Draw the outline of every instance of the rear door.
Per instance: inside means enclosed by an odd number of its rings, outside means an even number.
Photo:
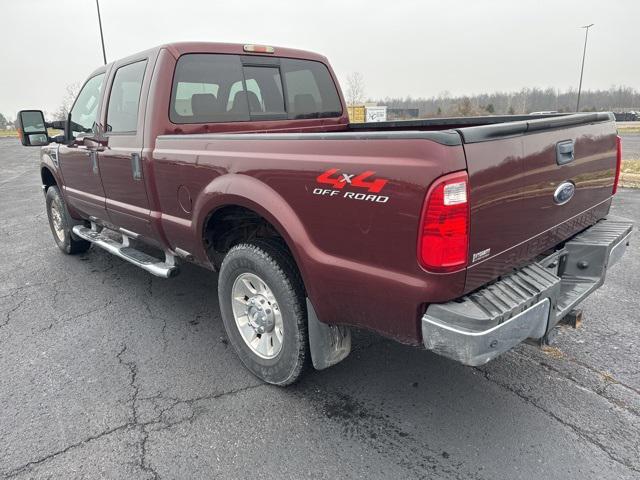
[[[578,125],[538,130],[528,125],[524,134],[517,134],[518,125],[506,124],[496,127],[508,129],[510,125],[516,125],[501,138],[490,135],[476,136],[470,133],[465,136],[465,152],[467,159],[471,192],[469,269],[467,279],[467,290],[477,287],[514,267],[518,266],[592,224],[608,212],[616,167],[616,130],[612,121],[596,121]],[[536,122],[517,122],[536,126]],[[481,130],[491,127],[475,127]]]
[[[82,143],[82,137],[92,132],[98,120],[100,111],[101,95],[104,87],[105,73],[100,73],[88,79],[82,88],[71,110],[72,131],[75,141],[69,144],[61,144],[58,153],[59,162],[64,181],[64,192],[66,200],[73,208],[87,216],[93,216],[103,220],[109,219],[105,207],[105,192],[101,183],[100,172],[96,152],[89,149]]]
[[[152,237],[150,222],[150,209],[145,182],[145,172],[142,148],[144,119],[142,95],[144,84],[150,73],[146,74],[150,63],[146,57],[113,67],[105,116],[105,136],[106,140],[104,148],[98,155],[100,169],[106,197],[106,207],[112,222],[117,226],[147,237]]]

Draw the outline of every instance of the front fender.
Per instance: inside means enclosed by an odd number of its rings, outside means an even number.
[[[43,192],[46,196],[45,181],[45,170],[52,176],[57,186],[67,205],[67,208],[72,218],[77,219],[81,218],[80,214],[70,205],[66,198],[66,193],[63,187],[63,178],[62,173],[59,167],[59,161],[58,157],[59,153],[58,149],[59,145],[57,144],[42,147],[40,153],[41,157],[40,166],[40,173],[43,184]]]
[[[40,154],[41,159],[40,164],[40,172],[42,177],[42,171],[46,168],[53,177],[60,190],[62,190],[62,182],[63,180],[61,172],[59,168],[58,157],[58,152],[56,146],[46,146],[41,149]]]

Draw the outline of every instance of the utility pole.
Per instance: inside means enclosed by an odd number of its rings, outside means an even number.
[[[582,61],[580,78],[577,101],[576,112],[579,112],[580,101],[581,91],[583,76],[584,67],[586,52],[588,36],[588,32],[590,27],[594,26],[593,22],[592,24],[587,25],[580,27],[585,29],[585,39],[583,53]]]
[[[105,49],[104,40],[102,26],[101,19],[99,3],[99,0],[96,0],[96,4],[99,24],[100,34],[102,49],[104,63],[106,66],[107,62]]]

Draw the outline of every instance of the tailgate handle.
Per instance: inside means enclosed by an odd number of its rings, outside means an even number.
[[[574,160],[574,144],[573,140],[567,140],[556,143],[556,160],[558,165],[563,165],[568,163]]]

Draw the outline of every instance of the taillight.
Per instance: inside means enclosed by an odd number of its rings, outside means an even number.
[[[622,155],[622,142],[621,138],[618,134],[616,137],[617,156],[616,157],[616,169],[612,194],[615,194],[617,191],[618,183],[621,171]]]
[[[467,265],[469,230],[468,176],[466,172],[458,172],[441,177],[433,183],[428,192],[423,209],[418,242],[418,257],[421,264],[427,270],[438,272],[447,272],[457,270]]]

